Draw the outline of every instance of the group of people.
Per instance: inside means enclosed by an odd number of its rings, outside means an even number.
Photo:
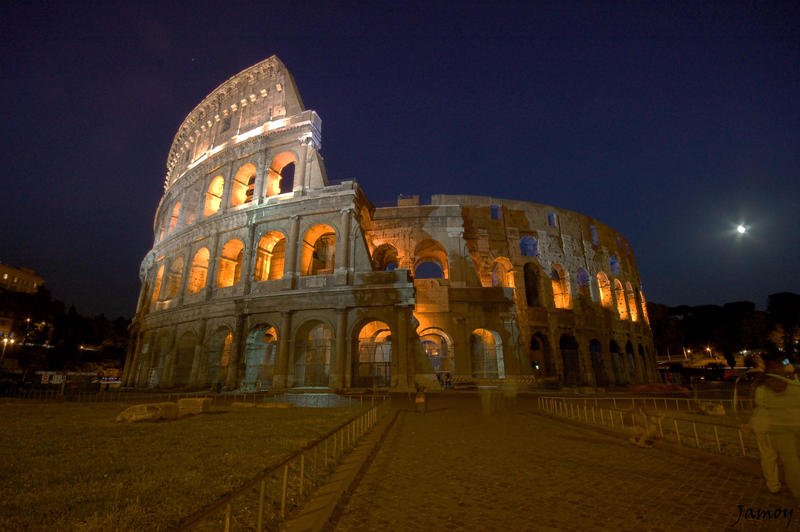
[[[747,371],[755,376],[754,384],[755,388],[754,397],[755,410],[746,428],[752,430],[756,438],[760,453],[762,470],[768,490],[773,493],[779,492],[781,488],[779,473],[778,458],[783,465],[785,482],[795,497],[800,500],[800,423],[800,382],[793,368],[779,351],[774,351],[763,356],[763,366]]]
[[[441,387],[442,391],[453,388],[453,384],[450,373],[449,372],[445,373],[436,373],[436,377]]]

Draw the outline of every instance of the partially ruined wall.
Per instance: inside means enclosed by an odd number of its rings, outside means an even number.
[[[401,199],[395,207],[375,208],[353,180],[329,185],[321,154],[321,120],[315,112],[304,108],[290,73],[274,56],[226,81],[199,104],[180,126],[168,158],[165,191],[154,218],[154,243],[141,265],[142,286],[123,381],[126,386],[199,389],[371,388],[412,389],[417,384],[431,386],[446,374],[458,382],[518,378],[571,385],[601,386],[651,381],[656,378],[652,344],[638,272],[629,242],[611,228],[579,213],[541,204],[484,197],[440,195],[424,206],[414,199]]]

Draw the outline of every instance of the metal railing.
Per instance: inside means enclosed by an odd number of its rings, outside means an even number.
[[[583,397],[543,396],[539,399],[554,399],[564,401],[572,401],[580,404],[609,409],[622,410],[640,407],[653,410],[682,412],[691,413],[700,410],[701,405],[721,404],[726,412],[751,411],[754,407],[752,398],[746,397],[737,398],[736,400],[730,399],[671,397],[638,396],[604,397]]]
[[[280,522],[295,509],[301,507],[313,487],[326,479],[340,459],[358,443],[359,439],[374,426],[389,409],[387,396],[373,397],[367,411],[340,425],[276,464],[269,467],[253,478],[231,492],[208,505],[197,513],[182,520],[177,527],[178,531],[199,530],[222,530],[229,532],[233,527],[260,531],[277,529]]]
[[[758,448],[754,435],[737,424],[718,423],[667,416],[664,411],[653,409],[653,398],[646,398],[649,404],[632,402],[629,398],[622,399],[630,408],[619,409],[620,403],[601,406],[601,402],[610,400],[610,398],[584,400],[555,397],[538,397],[538,408],[551,415],[568,419],[589,425],[600,426],[613,431],[633,433],[647,429],[642,422],[658,424],[658,439],[701,450],[718,454],[757,458]]]

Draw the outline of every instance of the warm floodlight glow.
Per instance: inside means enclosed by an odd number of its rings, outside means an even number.
[[[744,234],[746,231],[747,230],[745,226],[741,225],[738,225],[736,231],[740,234]]]

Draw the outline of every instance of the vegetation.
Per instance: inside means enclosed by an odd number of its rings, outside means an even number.
[[[128,424],[115,424],[114,417],[128,405],[112,404],[64,404],[0,403],[0,416],[3,420],[3,436],[0,440],[0,491],[0,530],[161,530],[174,528],[179,521],[304,445],[355,415],[355,409],[235,409],[168,422]]]

